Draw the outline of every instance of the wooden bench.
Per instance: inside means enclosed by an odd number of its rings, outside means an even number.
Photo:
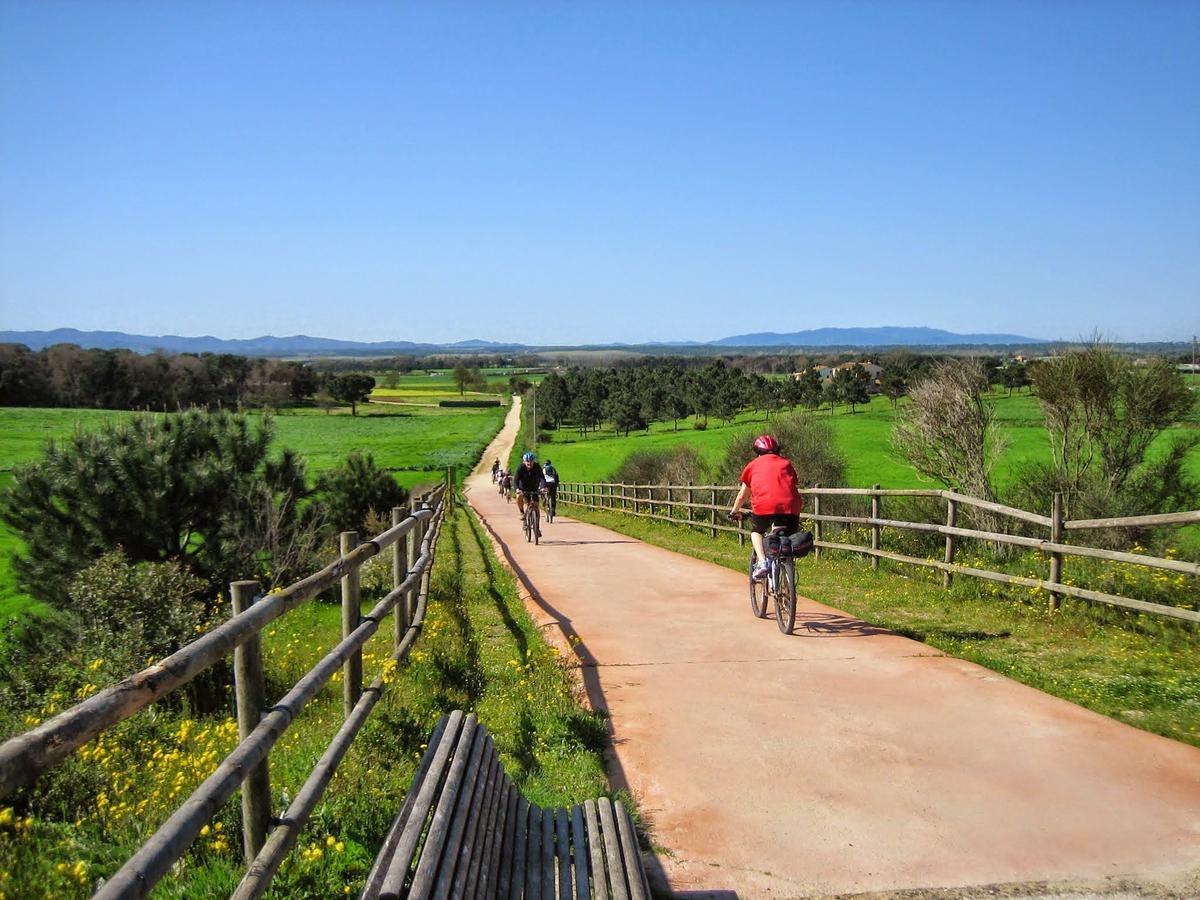
[[[367,878],[362,898],[491,898],[511,900],[649,900],[650,895],[631,817],[621,803],[601,798],[568,808],[542,809],[527,801],[507,776],[490,735],[474,716],[456,710],[443,718],[434,731],[408,793]]]

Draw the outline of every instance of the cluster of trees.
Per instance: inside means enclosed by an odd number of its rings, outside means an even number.
[[[1125,516],[1194,508],[1200,500],[1200,484],[1186,472],[1186,459],[1200,439],[1192,430],[1164,438],[1168,428],[1192,415],[1196,400],[1176,366],[1164,357],[1141,364],[1108,345],[1098,343],[1019,368],[1017,363],[991,370],[978,360],[958,360],[940,364],[912,387],[911,401],[899,415],[892,436],[897,450],[922,474],[980,498],[996,499],[999,494],[991,471],[1004,446],[991,406],[984,398],[997,370],[1004,378],[999,382],[1010,389],[1029,382],[1044,414],[1050,450],[1050,460],[1024,462],[1003,499],[1026,509],[1048,509],[1054,493],[1063,493],[1072,517]]]
[[[261,406],[278,407],[314,396],[322,386],[322,377],[306,365],[294,362],[251,358],[230,354],[140,354],[125,350],[84,349],[72,344],[57,345],[35,352],[20,344],[0,344],[0,405],[168,410],[194,406]]]
[[[57,345],[35,352],[21,344],[1,344],[0,349],[0,406],[29,406],[81,408],[175,410],[189,408],[281,407],[318,400],[322,405],[349,404],[356,415],[358,402],[366,402],[375,385],[374,378],[366,374],[321,372],[304,363],[221,354],[140,354],[126,350],[83,349],[73,344]]]
[[[646,428],[653,422],[672,422],[677,431],[681,420],[694,415],[704,428],[712,417],[728,422],[742,411],[751,410],[772,414],[801,407],[813,410],[827,404],[846,403],[852,407],[868,401],[872,379],[862,365],[839,370],[834,377],[822,380],[817,370],[811,367],[798,378],[770,378],[730,366],[722,359],[716,359],[699,368],[668,364],[651,367],[600,369],[573,368],[562,374],[551,373],[538,385],[535,396],[540,428],[576,427],[584,435],[608,421],[615,431],[623,433]]]

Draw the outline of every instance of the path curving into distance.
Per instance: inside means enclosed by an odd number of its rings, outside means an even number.
[[[1200,896],[1200,749],[1137,730],[803,598],[794,636],[782,636],[772,619],[757,620],[750,613],[744,576],[565,516],[544,527],[541,547],[525,543],[514,504],[506,504],[489,481],[492,459],[507,460],[519,423],[519,401],[468,483],[468,498],[529,593],[526,602],[538,623],[569,638],[589,701],[611,715],[610,782],[635,794],[658,848],[655,876],[684,898],[757,899],[1005,884],[1003,896],[1138,896],[1135,885],[1169,884],[1179,897]]]

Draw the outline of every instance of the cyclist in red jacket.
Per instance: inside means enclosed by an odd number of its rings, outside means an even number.
[[[751,539],[756,558],[754,578],[764,577],[768,569],[763,536],[768,529],[776,525],[785,526],[789,534],[798,530],[802,503],[797,484],[798,476],[791,462],[781,455],[778,441],[770,435],[762,435],[754,441],[755,458],[745,468],[740,477],[741,485],[732,507],[730,515],[735,518],[741,516],[740,509],[749,494],[750,499],[752,528]]]

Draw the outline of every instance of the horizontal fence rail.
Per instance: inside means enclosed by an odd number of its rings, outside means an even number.
[[[243,845],[250,864],[233,896],[245,900],[262,896],[303,829],[349,747],[384,692],[383,672],[364,691],[362,683],[362,648],[394,612],[393,661],[405,659],[423,628],[435,548],[444,515],[453,505],[454,470],[445,483],[412,500],[410,509],[394,508],[391,527],[362,544],[354,532],[342,533],[340,557],[325,568],[272,594],[258,596],[257,582],[236,582],[231,586],[232,618],[170,656],[0,745],[0,798],[30,783],[97,735],[186,684],[232,652],[240,741],[216,769],[97,891],[96,898],[143,897],[166,874],[235,791],[242,789]],[[259,637],[268,624],[335,585],[341,584],[343,638],[276,703],[267,707]],[[340,671],[344,673],[345,721],[270,834],[271,798],[268,764],[269,752],[304,707]],[[364,562],[391,549],[394,588],[365,615],[360,614],[359,573]]]
[[[1200,577],[1200,563],[1067,543],[1063,532],[1070,530],[1146,527],[1200,523],[1200,511],[1090,520],[1064,520],[1061,495],[1057,496],[1050,517],[943,489],[889,489],[876,486],[872,488],[807,488],[799,492],[813,501],[803,517],[814,522],[817,554],[824,550],[846,551],[870,557],[874,566],[882,559],[941,570],[946,588],[955,574],[1048,591],[1053,610],[1064,596],[1200,624],[1200,611],[1082,588],[1062,582],[1062,559],[1070,556],[1104,560]],[[728,511],[738,488],[723,485],[630,484],[606,482],[561,482],[558,495],[560,502],[696,528],[716,537],[719,532],[734,533],[744,545],[747,532],[744,522],[727,523],[717,518]],[[1034,550],[1050,558],[1047,578],[1028,577],[954,563],[958,539],[971,539]],[[944,560],[928,559],[882,549],[880,534],[886,528],[938,534],[945,537]],[[946,503],[946,524],[886,518],[879,514],[883,497],[928,498]],[[1047,538],[959,527],[957,523],[960,507],[969,507],[1050,530]],[[822,525],[861,525],[871,528],[871,546],[824,540]],[[862,498],[871,501],[871,516],[822,513],[821,498]],[[686,511],[686,519],[676,514],[676,510]]]

